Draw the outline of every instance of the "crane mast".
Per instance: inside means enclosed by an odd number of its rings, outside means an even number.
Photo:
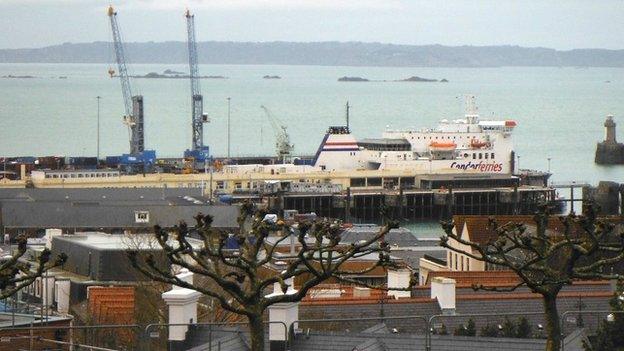
[[[110,19],[115,53],[118,70],[118,74],[121,84],[125,110],[124,123],[129,127],[130,133],[130,154],[133,155],[139,154],[145,151],[143,101],[143,96],[132,94],[131,86],[125,60],[125,55],[117,18],[117,13],[112,6],[109,6],[107,13]]]
[[[276,151],[278,158],[282,160],[283,163],[286,163],[290,158],[294,149],[294,145],[290,143],[290,138],[285,125],[271,113],[269,109],[263,105],[261,107],[270,121],[276,137]]]
[[[192,123],[192,142],[191,151],[199,155],[205,150],[203,143],[203,123],[207,122],[207,117],[203,112],[203,98],[200,87],[197,50],[194,23],[194,15],[188,10],[186,10],[185,15],[187,21],[188,51],[191,89]]]

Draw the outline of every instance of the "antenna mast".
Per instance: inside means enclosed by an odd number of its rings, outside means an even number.
[[[348,100],[346,103],[346,122],[347,132],[349,132],[350,120],[350,106]]]

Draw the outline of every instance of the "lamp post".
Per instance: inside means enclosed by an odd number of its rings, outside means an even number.
[[[549,157],[547,159],[548,163],[548,167],[547,169],[549,174],[551,171],[551,157]]]
[[[97,149],[96,153],[97,157],[97,163],[99,166],[100,154],[100,104],[101,96],[96,96],[97,104],[97,135],[96,139]]]
[[[231,139],[230,129],[231,107],[231,98],[227,96],[227,157],[229,160],[230,156],[230,137]]]

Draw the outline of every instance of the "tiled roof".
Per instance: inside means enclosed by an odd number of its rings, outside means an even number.
[[[500,227],[510,223],[515,223],[524,224],[533,227],[532,230],[535,230],[536,222],[535,224],[534,216],[528,215],[500,216],[478,216],[468,215],[464,216],[453,216],[453,220],[455,224],[456,233],[462,233],[465,224],[471,241],[482,245],[486,244],[498,236],[493,226],[493,220]],[[550,216],[548,223],[548,230],[560,233],[564,231],[564,225],[561,220],[561,216]]]
[[[499,227],[511,223],[525,224],[534,233],[536,229],[536,223],[532,215],[496,216],[457,215],[453,217],[456,233],[462,233],[465,224],[466,225],[470,236],[470,240],[483,245],[498,237],[492,225],[493,220]],[[565,230],[565,226],[562,220],[566,216],[549,216],[548,221],[547,230],[556,233],[563,233]],[[622,219],[617,217],[606,217],[601,219],[614,224],[621,224]],[[573,224],[571,229],[573,233],[582,230],[578,225]]]
[[[509,270],[503,270],[501,271],[434,271],[429,273],[428,275],[426,284],[429,285],[431,281],[434,277],[443,277],[455,279],[457,287],[464,286],[469,287],[473,285],[498,286],[512,286],[520,282],[520,280],[514,272]]]

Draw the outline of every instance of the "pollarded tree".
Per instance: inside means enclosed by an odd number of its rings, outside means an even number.
[[[51,255],[49,249],[44,249],[34,263],[28,262],[24,256],[27,251],[27,239],[23,236],[17,237],[17,249],[10,255],[0,259],[0,299],[8,298],[23,288],[28,286],[49,269],[63,264],[67,260],[64,254],[59,255],[54,261],[50,261]]]
[[[246,317],[250,330],[252,351],[263,351],[265,330],[263,315],[266,309],[273,304],[299,301],[304,298],[310,289],[331,278],[348,283],[366,285],[349,277],[367,273],[379,268],[393,266],[389,256],[389,246],[382,239],[396,224],[391,221],[369,239],[346,245],[340,243],[341,226],[339,222],[323,220],[299,224],[296,237],[290,227],[281,221],[264,220],[266,213],[248,204],[241,206],[241,214],[238,219],[240,230],[234,234],[239,246],[235,251],[226,249],[227,233],[214,230],[211,226],[212,217],[201,215],[196,216],[196,225],[190,229],[184,222],[174,228],[173,233],[156,226],[155,231],[157,239],[170,263],[187,269],[194,274],[211,280],[219,289],[211,289],[201,285],[188,283],[180,279],[167,268],[160,266],[152,256],[142,260],[136,252],[128,252],[134,266],[151,279],[194,290],[217,300],[223,309]],[[373,254],[379,257],[369,266],[355,270],[349,269],[347,262],[352,259],[363,257]],[[285,253],[278,250],[278,245],[294,239],[297,249]],[[199,234],[202,242],[201,248],[194,248],[188,239],[191,232]],[[295,290],[289,288],[287,282],[299,277],[303,278]],[[267,294],[275,284],[279,284],[284,294]],[[269,264],[278,262],[283,266],[279,271],[266,269]],[[270,235],[277,232],[284,233],[272,242],[266,240]],[[377,289],[382,286],[369,286]]]
[[[514,271],[520,279],[520,283],[509,289],[500,289],[480,285],[473,288],[493,291],[514,290],[524,285],[533,292],[542,295],[545,314],[547,340],[546,351],[559,350],[561,343],[561,333],[559,315],[556,303],[557,297],[562,288],[575,280],[602,279],[621,279],[621,275],[610,273],[603,273],[603,268],[610,267],[624,259],[624,237],[622,233],[616,233],[616,225],[606,220],[598,218],[591,203],[583,208],[583,215],[572,214],[560,218],[563,231],[549,230],[550,217],[547,206],[541,206],[534,217],[535,229],[531,230],[523,223],[498,223],[493,219],[489,219],[489,227],[497,234],[486,243],[481,244],[464,239],[461,234],[462,228],[456,230],[452,222],[443,222],[445,234],[441,239],[441,246],[474,259]],[[454,241],[471,250],[463,249],[453,243]]]

